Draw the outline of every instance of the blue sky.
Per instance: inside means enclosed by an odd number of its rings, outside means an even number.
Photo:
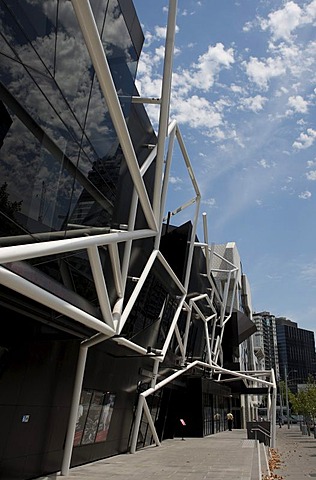
[[[316,331],[316,253],[315,244],[316,222],[316,124],[315,120],[316,76],[316,1],[244,0],[179,0],[172,87],[171,118],[178,120],[202,195],[202,211],[208,213],[209,241],[217,243],[236,241],[244,269],[251,284],[254,311],[268,310],[277,316],[285,316],[298,323],[301,328]],[[168,1],[135,0],[134,4],[145,35],[145,42],[136,82],[142,96],[158,97],[160,92]],[[172,210],[192,197],[190,182],[180,157],[177,151],[171,170],[168,209]],[[157,118],[157,107],[151,105],[147,109],[154,123]],[[193,213],[188,209],[176,220],[179,225]],[[202,240],[202,226],[200,221],[199,235]]]

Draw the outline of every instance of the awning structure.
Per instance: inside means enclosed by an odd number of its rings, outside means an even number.
[[[226,347],[237,347],[248,338],[257,331],[255,323],[250,320],[250,318],[241,311],[234,311],[229,322],[227,324],[225,328],[224,339],[224,343]]]

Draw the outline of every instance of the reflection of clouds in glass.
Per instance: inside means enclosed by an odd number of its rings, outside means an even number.
[[[57,217],[65,218],[70,202],[74,209],[84,188],[73,179],[74,171],[64,169],[62,154],[66,155],[71,161],[87,177],[93,169],[99,191],[108,192],[106,158],[115,154],[118,143],[103,95],[94,74],[89,55],[81,35],[71,2],[59,2],[58,19],[56,23],[57,2],[53,0],[40,2],[28,0],[31,9],[28,13],[37,11],[35,16],[37,24],[29,36],[31,43],[0,17],[3,32],[13,49],[7,55],[12,58],[16,57],[25,63],[25,68],[20,62],[1,56],[1,79],[11,94],[57,146],[60,152],[57,156],[41,146],[37,138],[10,112],[14,121],[1,150],[0,176],[16,191],[11,193],[18,200],[23,199],[23,213],[35,220],[42,219],[43,223],[56,227],[62,223]],[[133,82],[129,80],[123,84],[120,65],[136,61],[136,56],[127,27],[116,0],[111,0],[106,12],[108,1],[91,2],[98,23],[99,31],[103,28],[103,43],[115,59],[114,70],[122,94],[132,94]],[[21,18],[21,25],[28,25]],[[108,16],[104,24],[104,13]],[[5,51],[1,44],[0,51]]]

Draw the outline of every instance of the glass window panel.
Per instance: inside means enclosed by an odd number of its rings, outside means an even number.
[[[102,406],[104,398],[104,393],[94,391],[87,417],[86,421],[83,435],[81,444],[87,444],[94,443],[96,436],[100,418],[102,410]]]
[[[73,445],[75,446],[80,445],[82,438],[85,425],[92,396],[92,392],[83,390],[81,394],[80,403],[78,409],[78,413],[75,432],[74,441]]]
[[[22,62],[44,73],[48,73],[53,71],[54,64],[55,40],[55,26],[52,20],[56,19],[56,11],[57,1],[45,2],[30,2],[26,3],[18,0],[7,0],[6,7],[2,9],[1,16],[3,19],[3,34],[7,39],[16,55]],[[2,43],[0,47],[2,49]]]
[[[109,428],[113,412],[115,399],[115,394],[107,393],[105,397],[104,403],[101,414],[95,441],[97,442],[101,442],[106,440],[108,435]]]

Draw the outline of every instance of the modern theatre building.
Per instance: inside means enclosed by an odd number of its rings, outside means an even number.
[[[201,196],[178,125],[169,121],[170,85],[177,1],[171,0],[169,7],[164,76],[159,99],[140,98],[135,85],[135,74],[144,38],[132,0],[0,0],[0,310],[1,320],[0,349],[0,480],[24,480],[59,471],[66,476],[70,467],[143,447],[181,434],[184,419],[187,436],[204,436],[226,428],[226,413],[232,409],[238,427],[253,415],[255,394],[269,392],[275,402],[275,384],[273,370],[258,379],[252,374],[257,364],[250,336],[256,330],[252,320],[250,291],[235,244],[209,245],[206,215],[203,215],[203,242],[196,237]],[[178,145],[193,188],[187,203],[170,212],[165,211],[169,175],[175,141]],[[147,102],[156,102],[160,108],[159,127],[155,133],[144,107]],[[179,226],[176,214],[189,205],[193,211],[192,220]]]

